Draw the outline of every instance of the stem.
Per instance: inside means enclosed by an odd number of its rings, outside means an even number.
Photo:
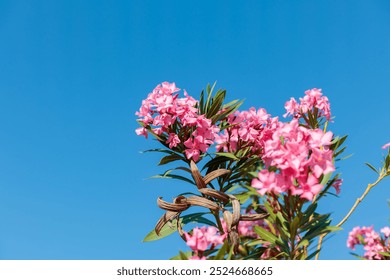
[[[385,176],[386,178],[386,173],[381,173],[383,174],[380,174],[376,181],[374,183],[368,184],[365,190],[361,196],[356,200],[354,204],[346,215],[335,227],[339,227],[345,223],[356,209],[357,207],[361,202],[367,195],[371,189],[377,185]],[[329,233],[323,233],[319,238],[317,249],[317,250],[321,250],[322,244],[324,237]],[[319,251],[316,255],[315,259],[318,260],[319,256]]]
[[[221,234],[224,234],[224,232],[222,224],[220,220],[219,213],[218,211],[212,211],[212,213],[214,216],[215,217],[218,228]]]
[[[339,227],[344,224],[351,215],[355,210],[359,203],[364,199],[371,189],[379,183],[385,176],[385,174],[381,174],[375,182],[371,184],[369,184],[364,192],[361,197],[358,198],[355,202],[355,203],[347,214],[336,226]]]

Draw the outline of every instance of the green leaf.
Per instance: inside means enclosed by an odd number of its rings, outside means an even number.
[[[320,249],[318,249],[316,250],[307,257],[306,260],[309,260],[315,257],[320,251]]]
[[[237,161],[240,159],[234,155],[234,154],[226,152],[218,152],[214,154],[217,154],[215,155],[226,157],[234,160]]]
[[[228,247],[228,241],[227,238],[224,242],[224,243],[220,249],[218,251],[216,255],[213,259],[216,260],[224,260],[224,257],[227,251]]]
[[[390,257],[390,253],[388,252],[380,252],[378,253],[386,257]]]
[[[262,247],[260,248],[259,248],[252,253],[247,256],[242,259],[244,260],[258,260],[263,253],[264,253],[267,248],[263,247]]]
[[[212,93],[216,84],[216,82],[215,82],[212,87],[211,89],[209,83],[206,88],[207,94],[207,99],[206,103],[204,107],[204,112],[207,116],[207,112],[208,113],[211,100],[212,96]]]
[[[189,259],[192,255],[192,251],[189,251],[185,252],[179,251],[179,254],[175,256],[170,258],[170,260],[183,260],[185,256],[185,259]]]
[[[162,158],[158,164],[159,165],[164,165],[171,162],[179,160],[184,160],[184,158],[183,157],[176,154],[171,154],[173,155],[169,155]]]
[[[245,193],[238,194],[234,194],[235,197],[239,200],[241,205],[245,203],[250,198],[251,194],[249,192],[245,192]]]
[[[196,184],[191,180],[185,177],[180,175],[170,174],[158,174],[160,175],[155,175],[149,178],[151,179],[155,179],[159,178],[166,179],[176,179],[184,181],[194,185]]]
[[[386,170],[389,169],[390,163],[390,153],[386,156],[385,161],[385,168]]]
[[[254,229],[254,230],[260,237],[261,238],[266,241],[270,242],[271,244],[275,244],[275,243],[278,238],[270,232],[263,228],[259,226],[255,226]]]
[[[226,93],[225,89],[221,91],[219,90],[213,99],[209,109],[206,115],[207,118],[211,118],[215,115],[221,110],[222,106]]]
[[[321,185],[325,186],[330,179],[333,173],[331,172],[328,173],[324,175],[323,176],[323,177],[320,183]]]
[[[338,231],[343,229],[341,227],[333,226],[328,226],[324,229],[328,232],[333,232]]]
[[[179,251],[180,259],[183,260],[188,260],[188,258],[186,254],[181,251]]]
[[[310,244],[308,240],[307,239],[303,239],[298,243],[297,248],[298,248],[302,247],[307,246]]]
[[[143,151],[141,151],[141,153],[154,152],[158,152],[167,153],[171,155],[178,155],[178,154],[170,150],[166,149],[157,148],[155,149],[151,149]]]
[[[208,212],[201,212],[203,213],[198,213],[190,214],[182,216],[182,222],[183,224],[194,223],[200,223],[216,227],[218,226],[215,223],[208,219],[204,217],[201,217],[205,214],[211,214]]]
[[[217,156],[206,163],[202,169],[202,171],[207,168],[210,168],[216,166],[220,166],[221,164],[231,160],[230,158],[223,156]],[[212,170],[218,169],[218,167],[217,167],[214,169]],[[212,171],[211,169],[208,173],[211,171]]]
[[[376,167],[374,167],[369,163],[366,162],[365,164],[370,168],[376,173],[379,174],[379,172],[374,168]]]
[[[334,158],[335,158],[345,151],[345,150],[347,147],[346,146],[342,148],[341,149],[334,153]]]
[[[225,110],[219,114],[217,114],[211,117],[213,123],[215,123],[219,120],[225,119],[227,116],[235,112],[243,103],[243,101],[242,101],[235,100],[224,106],[221,108]]]
[[[160,175],[156,175],[149,178],[155,179],[159,178],[168,179],[176,179],[184,181],[195,185],[195,183],[189,179],[183,176],[173,174],[169,174],[163,175],[165,174],[158,174]]]
[[[142,242],[149,242],[161,239],[170,235],[177,231],[177,226],[176,219],[175,219],[171,221],[173,222],[169,222],[165,224],[158,235],[157,234],[154,229],[146,235]]]
[[[199,103],[199,111],[202,116],[204,113],[204,92],[203,89],[200,95],[200,99],[198,105]]]
[[[367,259],[355,253],[349,253],[360,260],[365,260]]]
[[[290,225],[290,232],[293,236],[293,238],[295,238],[297,231],[300,221],[299,217],[297,216],[296,215]]]
[[[268,242],[260,239],[256,239],[258,240],[251,241],[245,245],[250,246],[252,247],[253,246],[261,245],[265,243],[269,243]]]

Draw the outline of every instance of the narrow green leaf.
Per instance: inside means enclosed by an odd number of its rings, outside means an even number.
[[[159,178],[166,179],[176,179],[184,181],[194,185],[196,184],[191,180],[183,176],[172,174],[158,174],[160,175],[155,175],[149,178],[151,179],[155,179]]]
[[[202,212],[204,213],[198,213],[190,214],[183,216],[182,217],[182,224],[195,223],[199,223],[208,225],[216,227],[218,226],[212,221],[204,217],[201,216],[205,214],[211,214],[207,212]]]
[[[342,148],[341,149],[334,153],[334,156],[335,158],[345,151],[345,150],[347,147],[346,146]]]
[[[386,257],[390,257],[390,253],[388,252],[377,252],[380,254]]]
[[[166,153],[172,155],[178,155],[178,154],[170,150],[166,149],[156,148],[158,149],[151,149],[143,151],[141,151],[141,153],[154,152],[159,152]]]
[[[184,158],[183,157],[176,154],[171,154],[173,155],[169,155],[162,158],[158,164],[159,165],[164,165],[171,162],[179,160],[184,160]]]
[[[182,256],[184,255],[188,260],[192,255],[192,251],[189,251],[185,252],[179,251],[179,254],[175,256],[170,258],[170,260],[183,260]]]
[[[183,260],[188,260],[189,259],[186,254],[181,251],[179,251],[180,259]]]
[[[298,248],[302,247],[307,246],[310,244],[308,240],[307,239],[303,239],[298,243],[297,248]]]
[[[221,110],[223,102],[225,97],[226,91],[219,91],[214,98],[212,103],[209,108],[206,115],[207,118],[211,118],[215,115]]]
[[[228,241],[227,238],[224,242],[224,243],[220,249],[218,251],[216,255],[213,259],[216,260],[224,260],[224,257],[227,251],[228,247]]]
[[[209,83],[208,83],[206,87],[206,91],[208,94],[211,93],[211,87]]]
[[[376,173],[379,174],[379,172],[374,168],[376,167],[374,167],[369,163],[366,162],[365,164],[370,168]]]
[[[390,153],[386,156],[385,161],[385,168],[386,170],[389,169],[390,163]]]
[[[296,215],[290,225],[290,233],[295,235],[292,237],[295,238],[297,231],[300,221],[299,217],[297,216]]]
[[[355,253],[349,253],[358,259],[361,260],[365,260],[367,259]]]
[[[223,156],[234,160],[237,161],[240,159],[234,155],[234,154],[226,152],[217,152],[216,155],[221,156]]]
[[[342,228],[335,226],[327,226],[325,229],[326,231],[333,232],[342,230]]]
[[[248,246],[252,246],[250,247],[254,246],[261,245],[265,243],[267,243],[269,242],[259,239],[252,241],[246,244]]]
[[[241,206],[242,205],[250,198],[251,194],[248,192],[244,192],[246,193],[234,194],[234,195],[240,202]]]
[[[306,259],[307,260],[309,260],[315,257],[317,254],[318,252],[319,254],[320,250],[319,248],[318,250],[316,250],[309,255]]]
[[[231,160],[230,158],[223,156],[218,156],[209,161],[203,166],[202,171],[205,169],[215,165],[221,165],[221,164]]]
[[[177,231],[177,226],[176,219],[175,219],[171,222],[169,222],[163,226],[158,236],[154,229],[146,235],[142,242],[149,242],[161,239],[168,236]]]
[[[201,115],[205,114],[204,113],[204,92],[203,89],[200,95],[200,99],[198,105],[199,103],[199,110]]]
[[[207,99],[206,103],[204,107],[204,112],[207,116],[208,113],[211,100],[212,96],[212,92],[214,88],[214,87],[216,84],[216,82],[215,82],[211,90],[210,88],[210,91],[207,91]]]
[[[267,248],[266,247],[262,247],[260,248],[259,248],[255,251],[247,256],[242,259],[244,260],[258,260],[263,253],[264,253]]]
[[[327,184],[331,177],[333,173],[331,172],[328,173],[324,175],[323,176],[322,180],[321,180],[320,184],[324,186]]]
[[[263,228],[259,226],[255,226],[254,229],[254,230],[260,237],[261,238],[266,241],[270,242],[272,244],[276,243],[277,237],[270,232]]]

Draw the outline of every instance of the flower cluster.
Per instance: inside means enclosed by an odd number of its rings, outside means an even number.
[[[330,105],[329,101],[327,97],[322,95],[321,89],[312,88],[314,89],[305,91],[305,96],[299,99],[300,103],[298,103],[293,97],[285,103],[285,108],[287,112],[284,117],[291,115],[297,118],[301,117],[309,111],[317,110],[317,117],[321,117],[324,116],[328,121],[331,118]]]
[[[196,227],[192,230],[192,235],[186,232],[184,232],[186,243],[196,254],[191,259],[200,260],[205,259],[205,257],[201,256],[203,252],[209,248],[213,248],[218,245],[223,243],[226,237],[226,234],[220,235],[217,228],[212,226],[208,227],[204,226],[200,228]]]
[[[372,226],[370,227],[357,227],[353,228],[349,235],[347,242],[347,247],[355,251],[355,245],[363,245],[364,251],[365,249],[364,258],[373,260],[388,259],[390,258],[385,255],[389,256],[390,250],[390,245],[389,241],[390,233],[390,227],[385,227],[380,230],[381,233],[383,233],[383,238],[375,231]]]
[[[217,151],[234,152],[250,147],[253,154],[257,154],[260,155],[263,149],[264,142],[271,137],[279,118],[271,118],[265,109],[261,108],[257,110],[253,107],[246,111],[236,112],[228,116],[227,122],[230,126],[224,130],[222,134],[218,135],[215,140],[217,144]]]
[[[160,141],[169,146],[170,149],[185,153],[187,159],[192,159],[197,162],[201,154],[206,152],[210,145],[214,144],[214,139],[219,130],[217,126],[213,124],[211,120],[207,118],[203,115],[199,115],[197,107],[198,101],[189,95],[184,91],[184,98],[179,98],[179,93],[180,89],[176,87],[175,83],[164,82],[155,88],[142,103],[140,110],[135,114],[139,117],[138,121],[143,126],[135,130],[138,135],[148,136],[148,130],[154,133]]]
[[[259,172],[258,177],[252,180],[252,186],[258,189],[258,192],[262,195],[269,193],[280,194],[278,193],[288,192],[293,195],[297,195],[308,200],[312,200],[314,196],[318,194],[323,187],[320,183],[321,176],[329,173],[335,170],[332,160],[333,156],[333,151],[329,149],[333,135],[330,131],[325,133],[319,129],[310,129],[300,126],[297,119],[293,119],[290,123],[279,123],[279,127],[275,131],[270,139],[265,142],[263,158],[265,165],[268,169],[264,169]]]

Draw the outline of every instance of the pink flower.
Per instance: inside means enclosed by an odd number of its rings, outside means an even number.
[[[284,191],[285,191],[285,185],[282,177],[274,172],[270,172],[267,170],[261,170],[258,174],[258,179],[256,178],[253,179],[251,184],[254,188],[258,189],[258,191],[262,196],[266,193],[274,193],[278,194]]]
[[[201,251],[202,252],[206,250],[210,245],[212,246],[216,246],[220,244],[223,244],[224,239],[226,238],[226,234],[222,235],[219,235],[218,232],[217,228],[213,227],[208,227],[204,226],[200,228],[196,227],[193,230],[192,235],[191,235],[186,232],[184,232],[185,237],[186,239],[186,243],[193,251],[197,252]]]
[[[137,135],[142,135],[146,138],[148,138],[148,136],[147,129],[143,127],[139,127],[141,128],[137,128],[135,131]]]
[[[386,149],[386,148],[390,147],[390,142],[382,146],[382,149]]]
[[[388,252],[390,249],[384,246],[384,241],[380,237],[378,233],[374,231],[372,226],[370,227],[355,227],[349,234],[347,242],[347,246],[352,249],[355,250],[355,245],[359,245],[359,244],[363,245],[364,251],[365,249],[364,258],[369,259],[384,259],[385,257],[379,253],[384,252]],[[390,228],[386,227],[380,231],[384,233],[387,239],[386,234],[390,233]]]
[[[170,133],[166,143],[169,144],[169,148],[171,148],[172,150],[172,148],[177,146],[180,142],[180,140],[177,134],[173,133]]]
[[[333,151],[328,148],[334,135],[330,132],[325,133],[319,129],[309,129],[299,125],[298,119],[294,118],[290,123],[279,123],[274,129],[270,138],[264,142],[263,154],[262,158],[267,168],[271,167],[277,170],[274,174],[270,174],[265,170],[261,171],[257,179],[253,179],[252,186],[258,189],[260,194],[271,193],[278,193],[290,191],[293,195],[297,195],[308,200],[312,200],[321,190],[324,187],[319,182],[320,177],[335,170],[333,163]]]
[[[294,98],[291,98],[290,100],[285,103],[285,108],[287,112],[282,116],[286,118],[288,115],[292,115],[296,114],[299,110],[299,108],[298,104]]]
[[[341,188],[340,188],[343,182],[343,179],[337,179],[337,181],[336,179],[332,185],[332,187],[334,187],[336,191],[336,194],[339,195],[341,190]]]
[[[147,138],[147,132],[146,127],[159,136],[158,140],[169,145],[170,149],[177,147],[176,152],[180,147],[180,152],[184,153],[188,159],[192,159],[198,161],[202,153],[205,153],[212,144],[219,131],[219,127],[212,123],[211,119],[206,118],[206,115],[198,115],[198,101],[190,96],[184,91],[184,98],[179,98],[179,93],[180,89],[176,87],[175,83],[162,82],[164,83],[157,85],[142,103],[141,107],[136,114],[139,117],[138,121],[141,123],[142,127],[136,130],[137,135],[143,135]],[[178,144],[184,142],[185,150],[183,146]]]
[[[314,196],[318,194],[321,190],[323,187],[323,185],[319,184],[318,179],[310,173],[308,177],[306,180],[298,180],[300,184],[300,187],[293,187],[291,188],[292,192],[292,194],[300,195],[300,197],[304,198],[310,201],[313,200]]]
[[[383,228],[379,231],[384,234],[385,238],[389,238],[390,236],[390,228],[386,226],[386,227]]]
[[[313,88],[313,89],[305,91],[305,96],[299,99],[299,103],[293,98],[286,102],[285,106],[286,112],[283,116],[286,117],[290,115],[297,118],[303,117],[301,116],[309,111],[312,111],[314,108],[318,109],[318,117],[324,116],[329,121],[331,117],[329,101],[327,97],[322,95],[322,89]]]
[[[358,227],[354,227],[349,233],[349,235],[347,241],[347,247],[353,250],[355,249],[355,245],[360,244],[360,242],[358,238],[359,235],[361,235],[361,231],[360,227],[356,226]]]
[[[217,145],[217,151],[223,150],[227,152],[235,152],[240,149],[251,148],[251,155],[259,155],[262,153],[264,142],[269,136],[270,124],[274,125],[270,120],[270,116],[265,109],[261,108],[257,110],[253,107],[246,111],[237,111],[227,117],[227,122],[229,123],[229,127],[224,130],[223,134],[219,135],[215,138]]]

